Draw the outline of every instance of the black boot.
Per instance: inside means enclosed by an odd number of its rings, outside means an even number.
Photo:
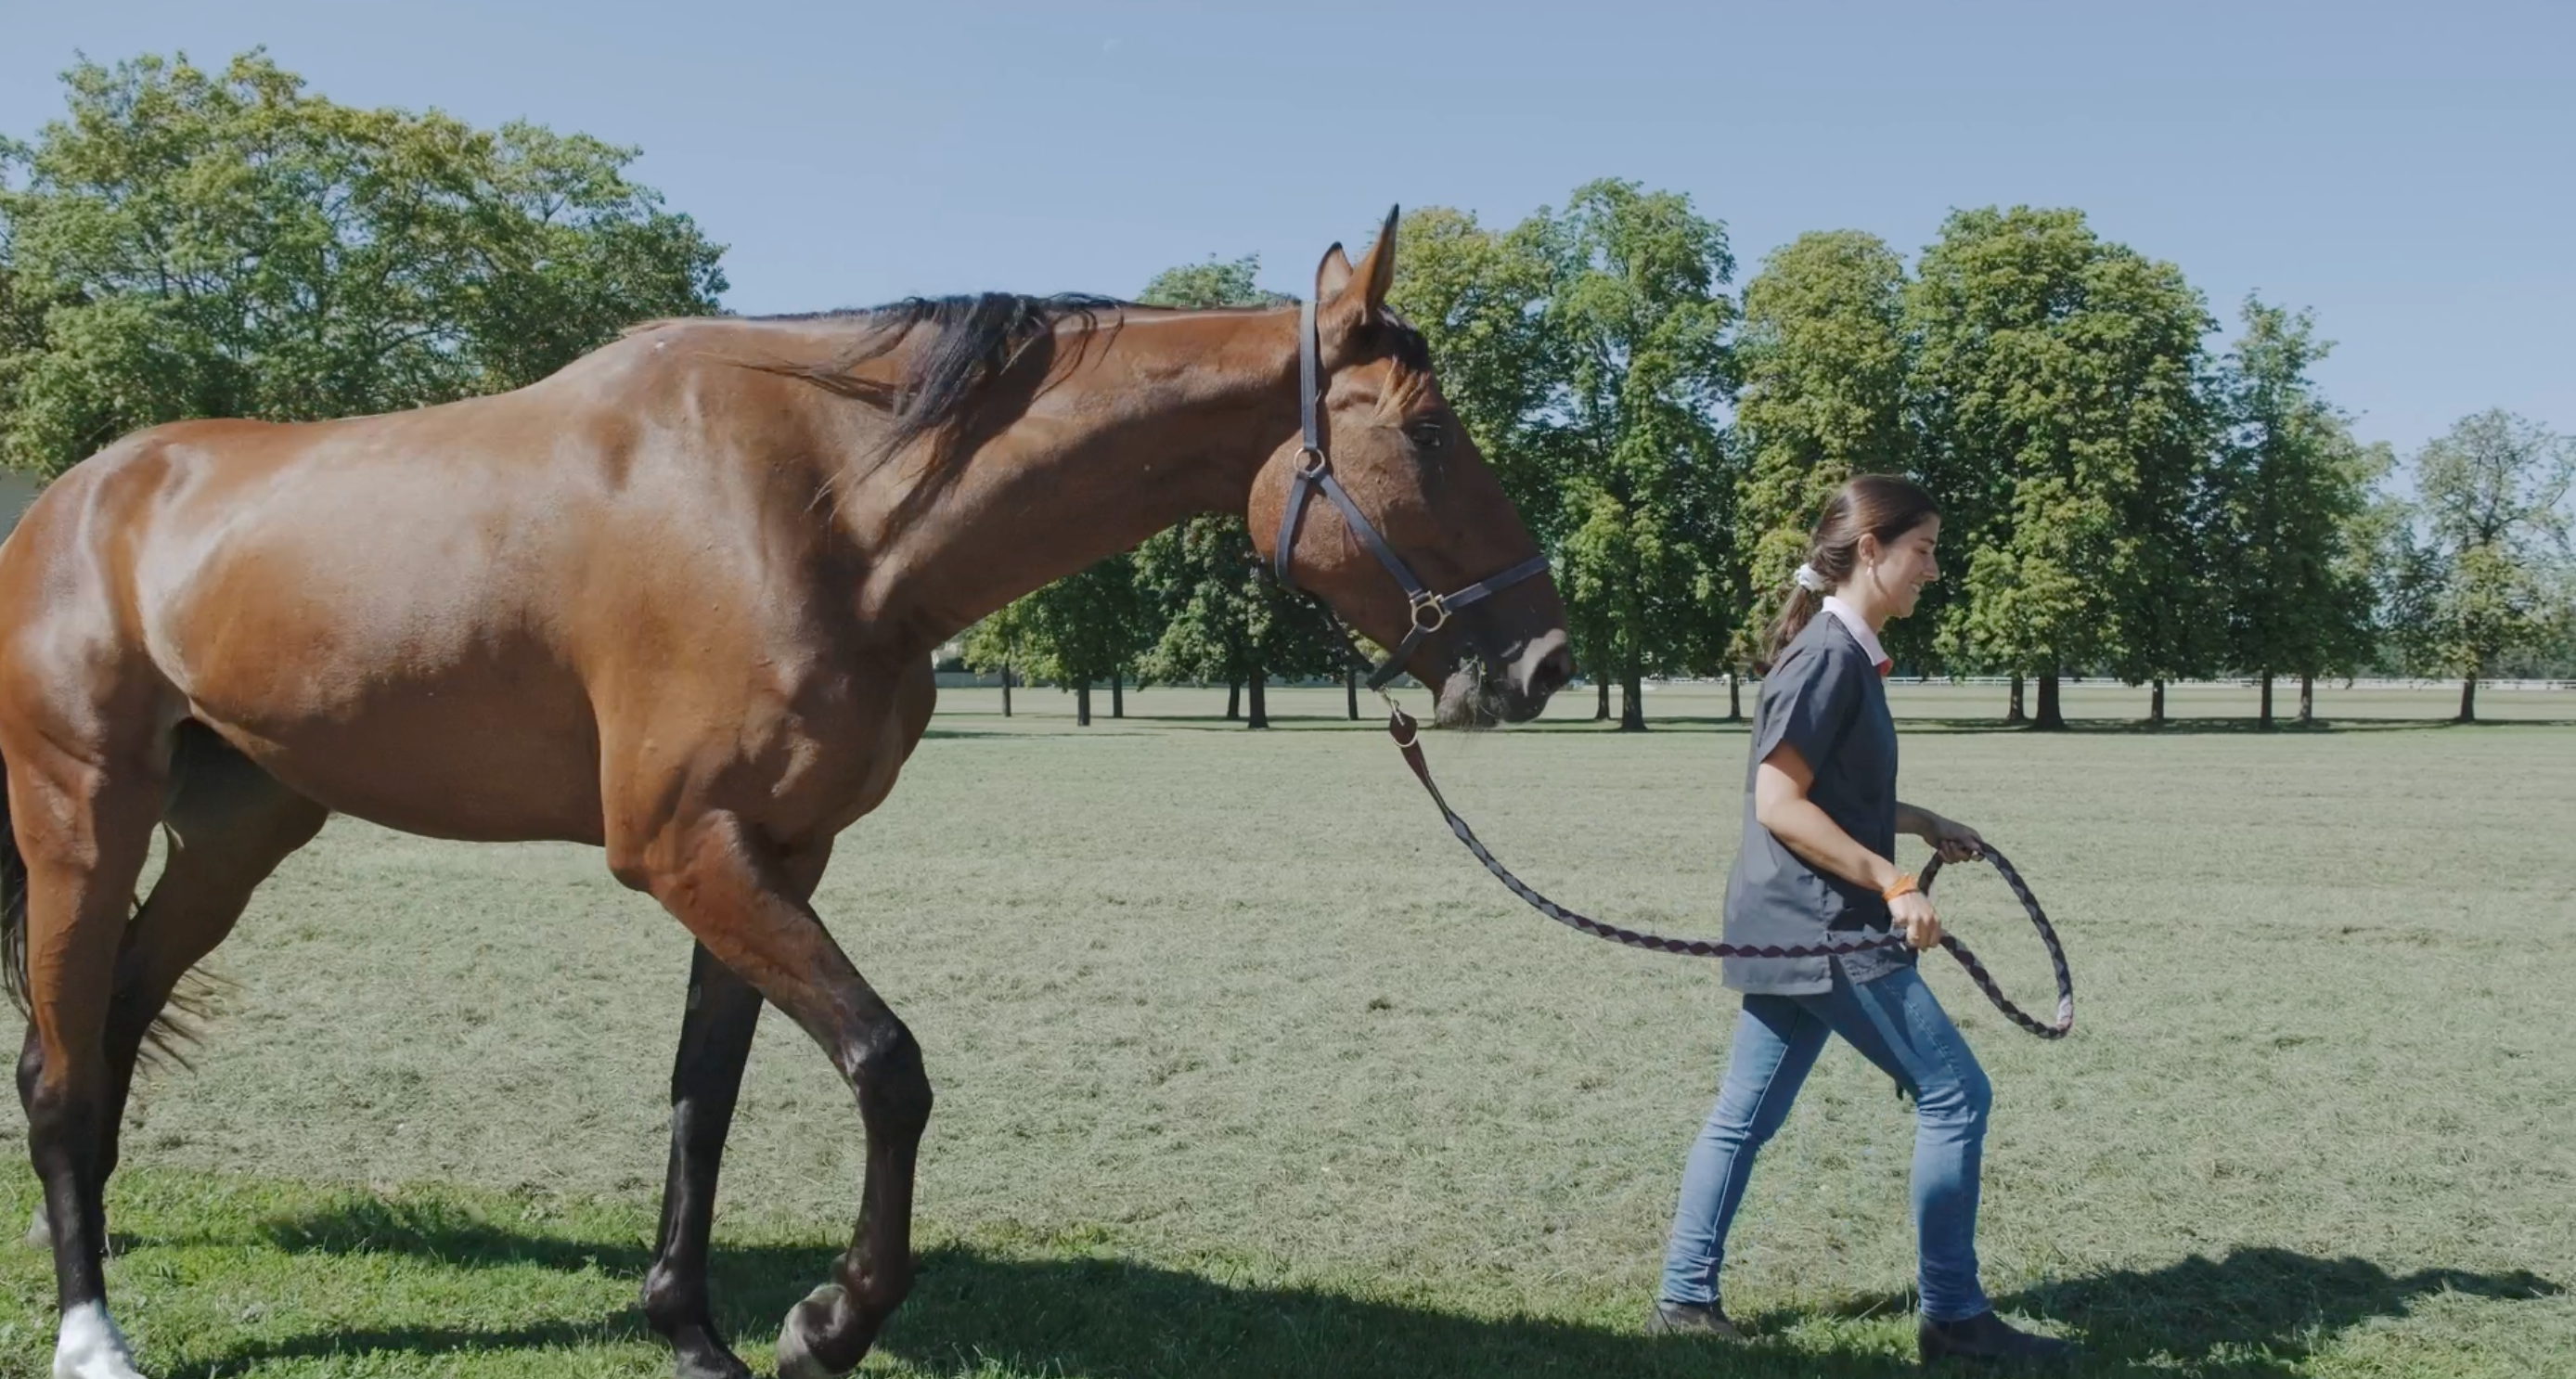
[[[2063,1361],[2072,1357],[2076,1348],[2069,1342],[2012,1328],[1991,1309],[1974,1317],[1953,1323],[1922,1319],[1918,1329],[1918,1353],[1921,1362],[1927,1365],[1939,1359],[1952,1358],[2034,1364]]]
[[[1707,1335],[1729,1340],[1743,1340],[1742,1332],[1724,1315],[1721,1307],[1715,1302],[1700,1304],[1658,1300],[1644,1325],[1648,1335]]]

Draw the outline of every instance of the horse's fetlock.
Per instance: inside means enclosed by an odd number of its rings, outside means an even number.
[[[687,1326],[704,1321],[705,1295],[703,1287],[692,1289],[667,1263],[657,1261],[647,1272],[639,1297],[640,1310],[655,1331],[667,1337]]]

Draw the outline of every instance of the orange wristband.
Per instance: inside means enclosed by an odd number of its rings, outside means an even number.
[[[1883,901],[1891,902],[1899,896],[1918,891],[1915,875],[1908,873],[1900,873],[1896,879],[1883,888],[1880,893]]]

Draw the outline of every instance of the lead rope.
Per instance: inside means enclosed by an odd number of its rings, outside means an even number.
[[[1815,945],[1735,945],[1705,940],[1672,938],[1611,925],[1559,906],[1519,879],[1486,848],[1446,800],[1434,782],[1419,743],[1418,725],[1388,696],[1383,696],[1390,709],[1388,730],[1412,772],[1427,791],[1454,835],[1493,876],[1543,916],[1584,933],[1632,947],[1693,957],[1782,958],[1828,957],[1907,946],[1901,933]],[[1990,845],[1982,847],[1982,859],[1992,863],[2022,904],[2050,957],[2056,988],[2056,1014],[2053,1023],[2043,1023],[2014,1004],[1968,947],[1947,933],[1940,941],[1997,1009],[2022,1028],[2044,1039],[2062,1039],[2071,1029],[2074,1017],[2071,975],[2059,938],[2028,886],[2008,861]],[[1918,889],[1927,896],[1943,863],[1937,854],[1918,876]]]

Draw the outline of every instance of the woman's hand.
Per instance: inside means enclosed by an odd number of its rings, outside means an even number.
[[[1937,851],[1946,864],[1973,860],[1982,856],[1984,847],[1981,835],[1974,829],[1940,815],[1925,811],[1919,836]]]
[[[1941,942],[1942,930],[1933,906],[1928,897],[1917,891],[1908,891],[1889,902],[1892,925],[1902,931],[1912,947],[1918,950],[1928,950]]]

